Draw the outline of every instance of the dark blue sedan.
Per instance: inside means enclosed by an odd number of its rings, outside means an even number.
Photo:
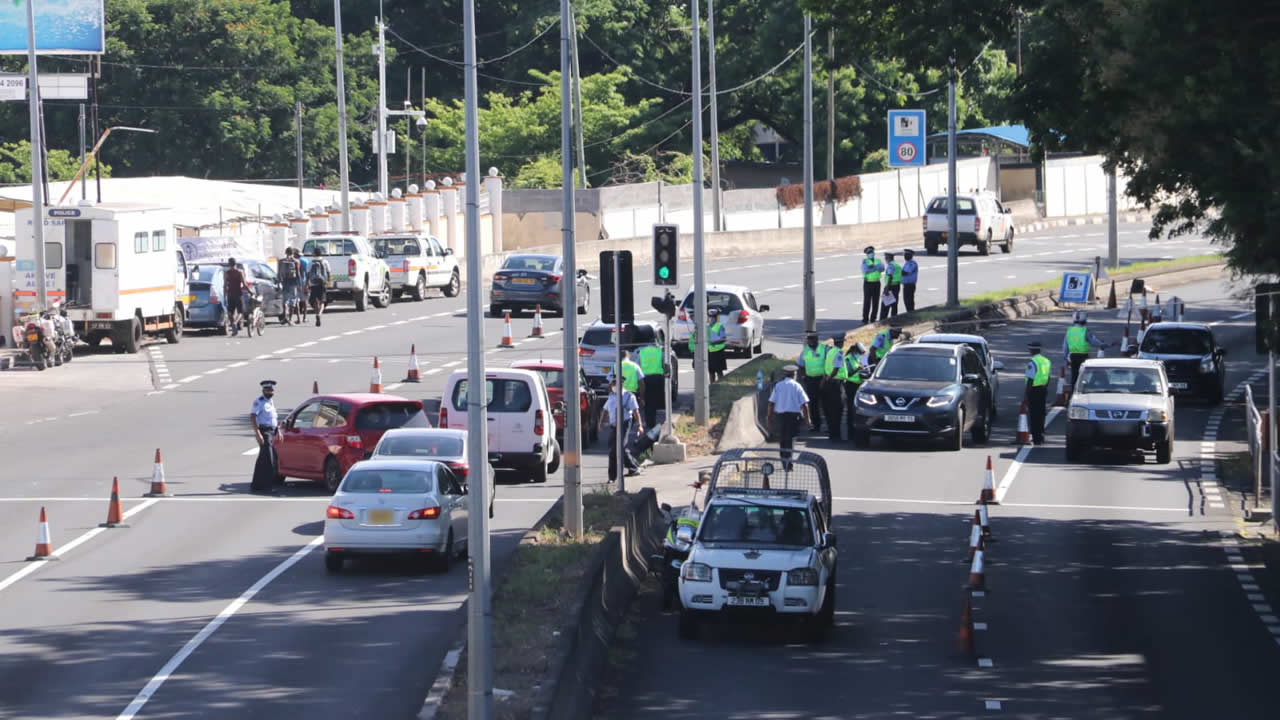
[[[498,318],[505,312],[533,311],[539,305],[544,312],[560,315],[564,314],[564,265],[561,257],[541,254],[513,254],[507,258],[500,269],[493,274],[490,297],[490,315]],[[575,302],[578,314],[587,315],[590,301],[590,290],[586,270],[577,271]]]

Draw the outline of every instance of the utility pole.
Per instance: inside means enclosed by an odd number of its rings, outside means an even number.
[[[707,22],[708,26],[709,117],[710,125],[712,202],[713,224],[714,231],[718,232],[722,230],[721,190],[718,133],[718,117],[714,21],[714,0],[708,0]],[[699,103],[702,98],[696,98]]]
[[[1117,180],[1115,168],[1113,167],[1106,174],[1107,205],[1108,219],[1108,268],[1117,268],[1119,261],[1118,254],[1118,213]]]
[[[297,184],[299,201],[298,206],[300,209],[305,207],[304,194],[304,169],[303,150],[302,127],[302,103],[298,100],[295,104],[295,119],[296,153],[297,158],[296,163]]]
[[[948,80],[948,236],[947,249],[947,307],[958,307],[958,249],[956,195],[957,174],[956,153],[956,61],[954,55],[949,59]]]
[[[806,13],[804,23],[803,132],[804,216],[803,247],[803,319],[806,333],[816,332],[816,308],[814,275],[813,216],[813,153],[812,66],[811,17]]]
[[[79,145],[80,151],[79,155],[81,167],[85,163],[86,144],[86,106],[82,102],[79,107]],[[83,174],[81,178],[82,200],[87,199],[87,179]]]
[[[570,0],[560,0],[561,22],[561,122],[562,218],[562,253],[567,281],[562,285],[565,296],[562,306],[576,309],[576,288],[575,205],[571,143],[572,113],[569,91],[569,66],[575,29]],[[583,528],[581,485],[581,411],[579,402],[565,402],[566,427],[565,432],[565,445],[562,462],[564,477],[563,509],[566,528],[573,537],[582,538]],[[580,394],[575,312],[564,312],[562,342],[565,398],[578,398]]]
[[[426,130],[424,126],[423,131],[422,154],[422,182],[424,187],[427,180],[427,175],[426,171],[427,163],[427,145],[425,135]],[[425,66],[421,70],[421,86],[422,88],[421,105],[425,113],[426,87],[426,70]]]
[[[35,32],[34,0],[27,1],[28,71],[28,86],[31,158],[33,252],[36,266],[37,311],[47,308],[46,261],[43,227],[44,215],[43,158],[40,128],[40,103]]]
[[[464,0],[465,164],[465,233],[467,268],[467,287],[468,387],[474,389],[467,394],[470,467],[481,468],[476,475],[481,480],[469,486],[468,554],[470,589],[467,632],[468,664],[468,719],[488,720],[494,716],[493,695],[492,615],[489,522],[488,516],[489,488],[484,479],[488,461],[486,396],[483,390],[485,382],[482,288],[482,262],[479,221],[479,196],[480,178],[477,115],[478,94],[475,31],[475,0]]]
[[[576,27],[576,18],[571,1],[568,10],[570,31],[569,35],[570,51],[572,62],[573,124],[576,136],[577,150],[577,161],[581,187],[588,188],[588,180],[586,170],[580,67]]]
[[[828,69],[827,76],[828,84],[827,89],[828,99],[826,170],[827,180],[834,182],[835,178],[834,162],[835,154],[835,102],[834,98],[835,88],[835,78],[834,29],[828,29]]]
[[[405,178],[404,182],[406,190],[411,181],[411,165],[412,155],[410,142],[412,135],[412,122],[406,117],[406,141],[404,149],[405,165]],[[404,109],[407,111],[411,109],[411,67],[406,73],[406,93],[404,103]]]
[[[702,148],[703,141],[702,126],[702,100],[700,29],[699,5],[698,0],[691,0],[692,34],[692,89],[693,109],[692,120],[694,260],[694,287],[696,320],[692,325],[692,332],[697,334],[695,365],[695,424],[706,426],[709,420],[709,407],[708,338],[706,284],[704,250],[704,224],[702,194],[703,186]]]
[[[378,185],[379,191],[384,199],[389,197],[388,184],[387,132],[386,123],[385,64],[385,28],[381,12],[377,20],[378,42],[375,51],[378,57],[378,93],[377,126]],[[471,176],[474,185],[478,176]]]
[[[349,191],[348,147],[347,121],[343,54],[343,44],[340,0],[334,0],[336,57],[336,83],[339,130],[339,156],[340,192],[342,211],[342,230],[347,233],[351,228]]]

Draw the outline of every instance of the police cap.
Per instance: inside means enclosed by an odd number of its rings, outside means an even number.
[[[794,364],[788,364],[782,367],[782,372],[787,376],[794,376],[798,370],[797,366]]]
[[[265,390],[273,390],[278,381],[270,380],[265,380],[260,382],[261,387]]]
[[[1042,343],[1039,341],[1035,341],[1028,343],[1028,348],[1034,352],[1038,352],[1042,350]]]
[[[864,253],[874,253],[874,246],[869,245],[864,248]]]

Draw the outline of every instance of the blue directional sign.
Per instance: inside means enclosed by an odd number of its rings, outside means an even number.
[[[1072,272],[1065,272],[1063,276],[1059,296],[1059,302],[1068,303],[1088,303],[1091,297],[1090,292],[1092,277],[1090,273]]]
[[[888,156],[889,166],[894,168],[909,167],[922,167],[926,165],[926,123],[925,110],[889,110],[888,115]]]

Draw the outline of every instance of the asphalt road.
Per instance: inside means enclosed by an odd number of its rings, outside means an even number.
[[[712,626],[696,643],[678,640],[675,614],[662,614],[657,593],[644,594],[633,612],[634,638],[621,652],[627,667],[611,677],[614,691],[599,716],[613,718],[790,718],[971,717],[990,713],[1029,718],[1088,718],[1269,716],[1275,712],[1270,682],[1280,673],[1280,648],[1235,576],[1220,533],[1236,528],[1230,512],[1200,470],[1201,445],[1213,409],[1185,400],[1177,405],[1175,461],[1166,467],[1125,455],[1097,454],[1083,464],[1066,463],[1062,441],[1063,417],[1049,427],[1047,445],[1019,452],[1013,441],[1017,411],[1003,413],[992,442],[955,453],[910,443],[858,452],[813,436],[806,445],[823,453],[832,469],[840,550],[837,629],[822,646],[808,645],[783,628],[753,625]],[[988,454],[993,457],[1001,504],[990,513],[995,542],[988,546],[987,597],[976,601],[978,655],[992,662],[984,669],[954,646],[966,593],[968,530]],[[1188,302],[1188,320],[1210,322],[1230,350],[1228,389],[1262,366],[1252,353],[1252,317],[1214,281],[1176,289]],[[1056,348],[1068,323],[1064,313],[1012,323],[987,334],[1005,365],[1002,408],[1017,408],[1025,343],[1037,338]],[[1094,312],[1089,325],[1105,338],[1118,339],[1118,321]]]
[[[322,328],[269,326],[265,337],[248,339],[187,335],[179,345],[152,345],[134,357],[90,352],[53,371],[0,373],[8,411],[0,422],[7,450],[0,511],[0,716],[23,718],[111,717],[129,708],[139,717],[294,717],[302,707],[308,717],[405,717],[415,713],[461,619],[466,577],[460,568],[446,576],[420,576],[393,564],[372,563],[335,577],[325,573],[315,545],[327,497],[315,487],[294,485],[282,499],[246,496],[255,447],[245,419],[260,378],[279,380],[278,405],[285,409],[308,397],[313,380],[323,392],[364,391],[374,355],[380,358],[386,392],[436,400],[448,373],[466,360],[463,298],[433,298],[362,313],[340,307],[327,314]],[[1092,260],[1105,240],[1099,226],[1083,226],[1020,238],[1012,256],[963,256],[961,294],[1036,281]],[[712,281],[748,284],[770,305],[767,350],[793,352],[800,326],[799,259],[794,256],[713,262]],[[499,483],[493,546],[499,569],[520,535],[560,494],[559,473],[544,486]],[[823,257],[817,267],[823,328],[843,329],[860,316],[856,253]],[[560,356],[560,320],[547,318],[545,340],[525,339],[532,321],[515,319],[516,349],[487,349],[487,361],[501,366],[520,358]],[[1206,252],[1200,239],[1148,243],[1140,226],[1125,227],[1125,256],[1143,260]],[[22,561],[33,549],[39,507],[47,506],[60,561],[36,566]],[[120,478],[129,527],[99,531],[113,475]],[[144,501],[155,448],[162,450],[172,498]],[[920,305],[942,298],[940,258],[924,260]],[[920,598],[959,582],[919,568]],[[425,378],[421,384],[402,384],[410,344],[416,345]],[[602,482],[605,459],[598,447],[584,458],[586,482]],[[503,321],[485,319],[486,343],[496,347]],[[917,472],[916,455],[899,454],[899,460]],[[636,293],[640,308],[651,293],[647,285]],[[900,590],[885,586],[886,605]],[[882,509],[854,503],[860,513]]]

